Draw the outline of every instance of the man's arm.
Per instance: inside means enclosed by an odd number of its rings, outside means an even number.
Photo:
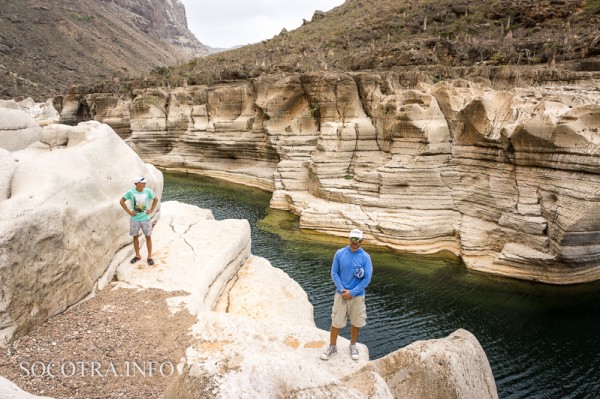
[[[339,274],[340,270],[339,259],[339,250],[335,255],[333,260],[331,272],[331,276],[334,283],[336,287],[336,291],[342,294],[344,290],[344,286],[342,285],[341,278]]]
[[[120,204],[123,209],[131,216],[135,216],[136,214],[136,213],[128,209],[127,205],[125,204],[126,200],[123,196],[120,201]]]
[[[365,289],[371,281],[373,269],[370,257],[366,256],[363,266],[365,274],[361,280],[350,292],[350,296],[353,297],[357,295]]]
[[[150,210],[147,211],[147,214],[151,214],[153,213],[155,209],[157,204],[158,204],[158,197],[154,197],[154,199],[151,206]]]

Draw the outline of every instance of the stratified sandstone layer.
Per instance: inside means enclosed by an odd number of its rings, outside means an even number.
[[[162,167],[208,175],[273,191],[272,207],[291,211],[300,217],[300,227],[341,236],[354,226],[365,230],[368,242],[417,253],[451,252],[462,257],[469,269],[561,285],[600,279],[600,133],[600,108],[593,82],[584,86],[540,87],[495,90],[488,86],[465,81],[441,82],[435,85],[420,83],[409,89],[402,86],[396,74],[352,74],[321,73],[273,76],[212,86],[195,86],[172,89],[144,89],[119,98],[110,93],[70,94],[62,99],[62,121],[74,121],[88,110],[94,110],[86,116],[110,124],[147,161]]]

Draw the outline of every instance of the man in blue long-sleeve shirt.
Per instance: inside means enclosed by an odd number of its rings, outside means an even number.
[[[370,256],[361,247],[363,236],[362,230],[355,229],[350,232],[349,237],[350,241],[349,245],[338,250],[334,257],[331,272],[332,279],[336,286],[336,290],[332,312],[332,322],[330,330],[330,345],[321,355],[321,360],[327,360],[333,355],[337,353],[336,343],[341,329],[346,326],[349,317],[351,325],[351,337],[350,352],[352,360],[359,360],[359,355],[356,343],[361,329],[366,323],[365,289],[370,282],[373,270]]]

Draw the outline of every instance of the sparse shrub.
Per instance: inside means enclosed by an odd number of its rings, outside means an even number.
[[[166,77],[171,72],[173,68],[172,67],[164,66],[158,66],[152,70],[152,73],[162,77]]]
[[[497,51],[490,57],[490,61],[492,61],[496,63],[502,63],[505,61],[506,57],[506,56],[503,52]]]
[[[600,0],[588,0],[584,6],[583,5],[583,10],[586,12],[591,13],[600,12]]]

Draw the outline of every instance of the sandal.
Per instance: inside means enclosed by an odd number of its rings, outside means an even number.
[[[147,261],[148,265],[154,265],[154,263],[153,259],[149,258],[148,259]]]
[[[130,260],[131,265],[132,264],[133,264],[139,261],[140,260],[142,260],[139,257],[135,256]]]

